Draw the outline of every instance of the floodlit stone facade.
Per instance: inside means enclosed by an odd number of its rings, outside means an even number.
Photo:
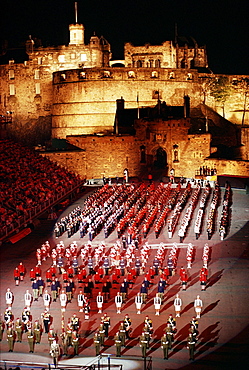
[[[123,176],[123,168],[128,168],[131,176],[137,176],[164,160],[165,176],[173,167],[177,176],[195,177],[200,166],[216,168],[218,173],[238,175],[247,175],[249,171],[247,161],[222,161],[211,159],[210,155],[216,149],[211,147],[211,136],[208,132],[198,135],[189,135],[190,122],[188,118],[149,121],[143,120],[136,121],[136,135],[115,135],[116,100],[123,97],[127,109],[155,106],[158,100],[166,102],[169,106],[181,106],[186,95],[190,97],[191,107],[196,107],[203,103],[235,124],[245,126],[249,123],[248,108],[248,86],[249,76],[224,76],[211,74],[208,68],[206,48],[198,46],[195,41],[192,46],[166,40],[162,45],[134,46],[130,43],[125,43],[123,67],[112,67],[110,44],[102,37],[92,36],[86,45],[84,38],[84,28],[82,24],[75,23],[69,26],[70,39],[69,44],[55,47],[38,47],[31,38],[26,43],[26,51],[29,60],[19,64],[10,59],[8,64],[0,65],[0,115],[11,114],[12,124],[7,125],[10,136],[32,145],[46,142],[49,138],[66,139],[72,144],[83,150],[77,152],[45,153],[52,159],[87,178]],[[215,98],[211,85],[220,78],[225,78],[230,93],[222,101]],[[248,130],[244,127],[241,132],[241,143],[240,158],[248,160]]]

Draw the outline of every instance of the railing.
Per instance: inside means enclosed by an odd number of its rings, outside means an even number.
[[[30,210],[29,210],[28,214],[23,216],[19,216],[18,219],[15,220],[13,224],[6,226],[5,230],[0,231],[1,232],[0,237],[0,241],[3,241],[12,235],[13,235],[18,232],[23,228],[27,226],[27,224],[32,223],[32,221],[43,213],[48,209],[55,205],[75,191],[77,190],[78,191],[80,187],[84,185],[84,183],[82,180],[78,180],[76,185],[72,185],[63,191],[54,195],[52,198],[46,201],[42,204],[40,204],[34,207]]]
[[[111,363],[110,356],[104,355],[99,355],[99,356],[90,361],[87,365],[68,365],[66,364],[62,365],[58,364],[55,369],[68,370],[99,370],[103,369],[110,370],[116,369],[117,370],[123,370],[123,364],[115,364]],[[54,369],[54,365],[49,363],[47,364],[36,362],[31,362],[4,360],[0,360],[0,366],[4,368],[4,370],[9,370],[14,368],[12,367],[19,367],[20,369],[27,370],[31,369],[36,370],[34,369],[41,370],[50,370]],[[101,364],[101,360],[104,358],[107,359],[107,364]],[[112,361],[116,361],[113,358]]]

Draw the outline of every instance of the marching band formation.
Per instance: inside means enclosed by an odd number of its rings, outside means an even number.
[[[82,209],[78,207],[57,222],[53,231],[58,239],[65,231],[70,239],[78,230],[81,238],[88,237],[86,242],[81,246],[74,240],[67,247],[61,240],[53,249],[47,240],[36,252],[37,264],[28,274],[22,262],[14,269],[14,279],[16,286],[21,286],[21,281],[29,275],[32,291],[26,290],[24,297],[25,306],[20,316],[15,320],[12,312],[13,294],[9,287],[6,292],[6,310],[0,324],[1,340],[5,329],[9,346],[9,351],[13,351],[15,337],[21,342],[23,333],[27,333],[30,352],[34,352],[34,344],[39,344],[44,331],[48,336],[51,354],[56,364],[58,360],[58,341],[60,337],[63,355],[67,355],[70,345],[74,350],[74,354],[78,356],[80,340],[79,328],[82,320],[88,320],[91,314],[102,313],[110,299],[114,300],[117,314],[121,314],[135,286],[138,291],[133,300],[136,313],[146,312],[146,305],[151,297],[155,308],[155,315],[159,316],[167,298],[166,290],[173,276],[178,277],[183,291],[186,291],[190,279],[189,275],[195,255],[195,247],[190,243],[186,245],[186,267],[177,268],[179,253],[183,252],[182,244],[200,196],[199,208],[194,224],[194,232],[199,238],[206,204],[212,190],[208,183],[203,190],[199,183],[193,190],[189,182],[184,189],[179,182],[175,188],[172,183],[155,185],[151,183],[146,188],[145,184],[112,186],[106,184],[87,198]],[[157,239],[163,227],[167,225],[169,239],[171,240],[186,204],[187,207],[179,228],[180,244],[175,243],[167,244],[161,243],[154,247],[141,240],[147,237],[150,229],[154,226],[155,235]],[[196,313],[189,325],[188,346],[191,360],[194,360],[194,351],[198,336],[198,325],[197,318],[201,317],[203,302],[199,295],[195,299],[193,309]],[[121,356],[121,349],[134,331],[130,316],[126,314],[114,338],[117,357]],[[161,340],[164,358],[168,360],[168,353],[171,348],[177,331],[175,319],[171,314],[166,322],[166,328]],[[111,318],[105,313],[101,317],[99,327],[93,338],[97,356],[108,337]],[[215,213],[219,202],[220,190],[219,185],[215,184],[207,222],[208,240],[213,233]],[[139,339],[143,357],[145,357],[153,334],[152,320],[146,315],[143,329]],[[200,291],[205,291],[208,281],[208,264],[211,252],[209,246],[205,243],[202,255],[203,266],[199,273]],[[231,190],[228,184],[225,192],[219,233],[224,237],[229,219],[229,208],[231,197]],[[62,325],[59,333],[53,328],[50,307],[58,300],[60,304]],[[118,237],[110,248],[104,240],[97,245],[93,245],[93,240],[103,228],[105,239],[115,230]],[[77,303],[80,317],[74,314],[65,325],[65,315],[68,306],[75,298]],[[32,322],[31,310],[36,301],[43,302],[44,310],[39,319]],[[180,317],[184,300],[177,292],[174,302],[176,317]],[[42,270],[43,265],[49,262],[50,268]],[[221,227],[225,227],[225,233],[221,234]]]

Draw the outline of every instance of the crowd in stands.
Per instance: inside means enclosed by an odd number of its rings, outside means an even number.
[[[0,226],[0,236],[5,235],[8,230],[11,230],[18,226],[18,220],[32,212],[36,207],[41,206],[47,201],[51,199],[56,195],[77,184],[80,180],[78,176],[61,167],[47,158],[40,155],[33,150],[20,144],[7,140],[0,142]]]

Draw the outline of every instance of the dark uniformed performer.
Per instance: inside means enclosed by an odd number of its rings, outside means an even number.
[[[96,353],[96,355],[97,357],[100,353],[101,341],[99,332],[96,332],[93,339],[94,344]]]
[[[165,329],[167,339],[169,343],[169,349],[173,348],[172,347],[172,343],[174,342],[174,332],[170,324],[168,323],[166,327],[166,331]]]
[[[75,329],[72,334],[72,343],[74,350],[74,355],[78,356],[79,344],[79,335]]]
[[[126,314],[123,322],[124,324],[125,332],[127,340],[128,339],[130,339],[130,334],[132,329],[131,326],[132,322],[131,324],[131,320],[128,314]]]
[[[33,329],[29,329],[28,333],[27,331],[27,336],[29,347],[29,352],[32,353],[34,352],[34,334],[32,330]]]
[[[124,324],[124,322],[121,322],[119,328],[119,335],[121,342],[122,346],[125,346],[126,332]]]
[[[74,314],[71,319],[71,323],[72,323],[73,330],[78,331],[79,327],[79,318],[75,315],[77,314]]]
[[[50,318],[51,320],[49,312],[45,309],[45,310],[41,315],[42,321],[43,319],[43,323],[45,330],[46,334],[47,333],[49,332]]]
[[[14,342],[14,332],[12,328],[10,326],[7,331],[7,339],[9,347],[9,352],[13,352]]]
[[[194,338],[192,333],[189,333],[188,339],[187,342],[187,347],[189,350],[189,360],[194,360],[194,356],[195,348],[196,340]]]
[[[72,345],[72,333],[73,329],[70,319],[68,319],[68,322],[66,330],[67,340],[67,345],[70,346]]]
[[[169,343],[169,341],[168,341],[166,333],[161,337],[161,348],[163,349],[163,353],[164,359],[168,359]]]
[[[116,349],[116,357],[121,357],[121,348],[122,344],[119,334],[119,332],[116,332],[116,334],[114,338]]]
[[[106,315],[108,314],[106,313],[105,312],[103,317],[102,315],[101,321],[103,325],[103,327],[105,331],[105,336],[108,337],[109,330],[110,324],[110,317]]]
[[[146,357],[147,342],[144,332],[143,332],[140,337],[140,346],[142,350],[142,356],[143,358]]]
[[[23,328],[23,324],[20,318],[17,318],[15,324],[15,330],[17,338],[17,342],[21,342],[22,340]]]
[[[68,344],[67,335],[65,331],[63,330],[61,334],[60,334],[62,345],[62,356],[66,356],[67,354]]]
[[[34,324],[33,331],[34,331],[35,341],[36,344],[39,344],[41,340],[41,326],[39,322],[39,320],[36,320]]]
[[[105,330],[103,324],[104,323],[101,323],[98,330],[100,338],[100,345],[102,346],[104,345],[105,335]]]
[[[176,321],[172,314],[170,314],[168,320],[167,319],[167,324],[171,324],[170,325],[174,333],[176,330]]]

